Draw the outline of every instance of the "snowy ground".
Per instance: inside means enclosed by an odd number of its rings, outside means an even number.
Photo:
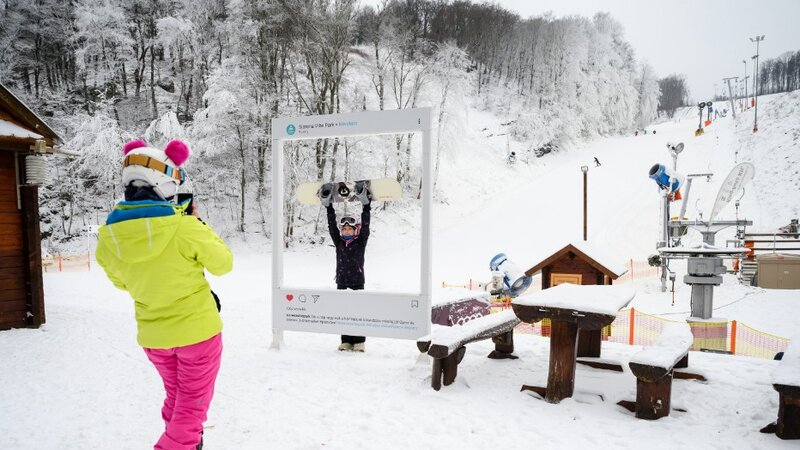
[[[522,334],[515,339],[519,361],[486,360],[492,344],[485,342],[470,345],[456,384],[435,392],[430,387],[430,363],[419,355],[413,342],[369,338],[367,354],[336,353],[337,336],[287,333],[287,347],[279,352],[267,350],[271,338],[266,291],[254,287],[254,281],[265,276],[268,263],[265,257],[239,257],[234,274],[212,281],[223,300],[225,353],[206,435],[208,449],[221,449],[530,448],[531,442],[552,447],[671,448],[678,446],[703,446],[711,448],[795,448],[793,444],[757,432],[758,428],[773,420],[777,412],[777,395],[769,383],[774,361],[691,352],[691,369],[706,375],[710,382],[673,381],[673,406],[688,410],[655,422],[640,421],[614,403],[635,398],[635,379],[628,370],[621,374],[578,366],[575,397],[553,406],[519,391],[521,384],[545,384],[547,375],[548,339]],[[100,271],[81,273],[48,274],[45,278],[48,297],[48,322],[41,330],[20,330],[0,333],[0,352],[3,356],[0,384],[6,388],[0,400],[0,449],[143,449],[154,441],[161,426],[159,411],[162,392],[158,376],[136,344],[131,302],[107,283]],[[638,348],[606,342],[603,357],[625,362]],[[588,393],[603,393],[603,401]]]
[[[544,384],[547,375],[548,339],[526,335],[515,338],[519,361],[486,360],[491,343],[470,344],[456,384],[435,393],[430,387],[430,363],[419,355],[413,342],[370,338],[367,354],[336,353],[337,336],[286,333],[287,348],[277,352],[267,350],[271,337],[268,294],[270,257],[259,249],[238,248],[234,273],[211,281],[223,302],[225,354],[206,434],[208,449],[516,448],[547,447],[673,448],[677,445],[717,448],[796,448],[796,444],[756,432],[777,415],[777,394],[769,383],[774,361],[692,352],[689,367],[707,376],[708,383],[676,380],[673,385],[673,406],[688,410],[654,422],[639,421],[614,403],[635,398],[635,379],[627,369],[622,375],[579,366],[576,380],[577,396],[554,406],[519,391],[521,384]],[[525,176],[508,185],[502,195],[486,196],[471,205],[451,194],[451,204],[437,206],[434,240],[434,283],[488,279],[488,260],[502,250],[526,268],[537,262],[542,250],[560,242],[581,237],[581,165],[590,165],[589,239],[625,260],[642,259],[653,252],[658,233],[658,195],[646,172],[654,162],[669,162],[664,143],[673,140],[687,143],[677,167],[681,172],[714,171],[712,183],[698,182],[693,188],[689,217],[711,209],[718,186],[737,160],[754,160],[758,171],[752,188],[742,201],[740,215],[753,219],[759,229],[773,229],[799,214],[795,185],[798,151],[796,109],[800,95],[765,97],[759,112],[763,122],[758,140],[745,135],[747,117],[718,121],[703,137],[693,138],[694,118],[655,125],[657,135],[603,139],[537,161],[536,167],[513,169]],[[40,330],[0,331],[0,386],[0,449],[143,449],[154,443],[162,426],[159,414],[162,393],[158,376],[136,344],[132,305],[126,294],[115,290],[99,270],[80,273],[45,274],[48,320]],[[741,286],[729,276],[715,294],[715,316],[738,320],[765,331],[789,337],[797,328],[800,292],[773,291]],[[377,221],[371,238],[367,269],[368,289],[414,290],[417,276],[415,230],[400,230],[398,224]],[[321,246],[287,254],[287,282],[318,286],[332,286],[333,249]],[[688,314],[688,287],[678,282],[674,307],[669,293],[661,293],[655,280],[641,280],[633,284],[638,293],[634,307],[678,320]],[[624,362],[639,348],[606,342],[603,357]],[[464,161],[458,170],[475,178],[490,176]],[[781,113],[793,119],[778,126],[774,119]],[[596,155],[603,164],[596,169],[591,162]],[[732,219],[732,206],[721,215]],[[458,173],[442,174],[451,181]],[[606,401],[588,393],[602,393]]]

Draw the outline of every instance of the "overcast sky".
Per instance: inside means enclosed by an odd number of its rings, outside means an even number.
[[[607,11],[624,26],[627,39],[636,51],[638,60],[647,60],[661,77],[675,72],[687,75],[692,98],[699,101],[713,96],[716,84],[722,87],[721,77],[744,75],[743,59],[747,60],[748,74],[752,75],[751,56],[755,54],[755,44],[748,39],[757,35],[767,35],[761,46],[761,59],[775,57],[787,51],[800,51],[800,0],[603,0],[501,0],[496,3],[525,17],[540,15],[550,10],[557,16],[577,14],[591,17],[597,11]],[[362,0],[363,4],[377,4],[380,0]]]

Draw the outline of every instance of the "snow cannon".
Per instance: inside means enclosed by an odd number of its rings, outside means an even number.
[[[502,293],[511,297],[517,297],[526,291],[530,286],[532,282],[532,278],[528,276],[518,268],[518,266],[508,259],[505,253],[500,253],[493,257],[490,263],[490,269],[494,272],[498,272],[503,275],[502,289]]]
[[[679,190],[683,183],[684,179],[683,175],[674,172],[663,164],[654,164],[649,171],[649,178],[653,179],[661,189],[669,190],[669,193],[674,193]]]

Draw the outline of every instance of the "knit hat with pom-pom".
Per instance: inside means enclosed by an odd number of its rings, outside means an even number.
[[[163,150],[148,146],[143,140],[135,140],[125,144],[123,148],[124,158],[122,178],[124,188],[130,185],[139,186],[149,186],[164,200],[171,199],[176,193],[179,185],[185,181],[186,177],[185,172],[181,167],[189,157],[191,153],[189,146],[180,140],[171,140]]]

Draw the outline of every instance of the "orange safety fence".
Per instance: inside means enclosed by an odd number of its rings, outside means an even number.
[[[761,358],[772,359],[779,352],[785,351],[789,339],[763,332],[738,322],[736,320],[729,322],[710,322],[702,321],[688,322],[695,339],[691,350],[707,350]],[[645,313],[630,308],[620,311],[612,324],[601,331],[602,340],[612,342],[631,345],[651,345],[659,338],[665,324],[676,321]],[[516,333],[550,337],[550,321],[546,319],[535,324],[521,323],[515,329]],[[492,313],[504,309],[500,306],[492,307]]]
[[[773,359],[776,353],[785,351],[790,339],[777,336],[754,329],[746,325],[732,321],[732,326],[731,339],[733,348],[730,350],[735,354],[755,357]]]
[[[42,269],[44,273],[63,272],[73,272],[78,271],[91,270],[91,255],[87,251],[86,253],[66,255],[59,253],[42,258]]]
[[[620,284],[640,279],[658,276],[659,272],[659,268],[657,267],[650,266],[647,261],[637,261],[630,258],[626,263],[627,272],[613,282],[616,284]]]

